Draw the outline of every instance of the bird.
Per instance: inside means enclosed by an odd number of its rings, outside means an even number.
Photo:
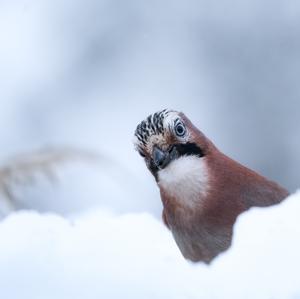
[[[209,264],[221,253],[229,249],[232,243],[233,233],[233,228],[238,216],[252,207],[266,207],[281,203],[290,193],[278,184],[266,178],[229,157],[223,153],[186,117],[184,113],[169,109],[165,109],[154,113],[138,124],[134,136],[134,147],[145,161],[147,167],[154,177],[159,189],[163,208],[162,213],[163,222],[171,232],[176,243],[184,258],[193,262],[201,262]]]

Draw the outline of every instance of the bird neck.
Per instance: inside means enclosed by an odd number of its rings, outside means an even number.
[[[206,196],[209,186],[209,180],[207,167],[205,157],[199,157],[190,155],[192,156],[183,156],[171,162],[166,168],[159,171],[158,174],[158,185],[165,195],[166,201],[170,198],[180,206],[193,209],[195,206],[199,206],[201,202],[200,198]]]

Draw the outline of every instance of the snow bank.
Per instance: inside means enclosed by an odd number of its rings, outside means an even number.
[[[20,298],[27,299],[98,298],[139,298],[173,298],[223,298],[300,298],[300,261],[299,257],[300,247],[300,193],[297,193],[280,205],[269,209],[254,209],[240,217],[235,228],[235,236],[232,249],[215,260],[211,266],[191,264],[182,258],[170,234],[160,221],[148,214],[130,214],[118,216],[102,210],[87,213],[78,217],[72,222],[54,214],[39,214],[31,211],[14,213],[0,223],[0,282],[1,298],[11,299]]]

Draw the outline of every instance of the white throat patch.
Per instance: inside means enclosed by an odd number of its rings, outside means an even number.
[[[208,172],[206,164],[205,157],[200,158],[196,156],[183,156],[171,162],[166,168],[159,171],[158,174],[158,182],[159,186],[163,188],[169,195],[177,200],[183,204],[187,205],[192,206],[196,203],[200,204],[201,196],[205,196],[207,192],[208,188]]]

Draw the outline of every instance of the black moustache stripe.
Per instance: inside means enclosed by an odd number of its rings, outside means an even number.
[[[194,155],[199,157],[203,157],[204,155],[204,154],[201,148],[197,145],[194,143],[187,143],[185,144],[175,144],[174,146],[176,149],[178,153],[178,156],[183,156]]]

